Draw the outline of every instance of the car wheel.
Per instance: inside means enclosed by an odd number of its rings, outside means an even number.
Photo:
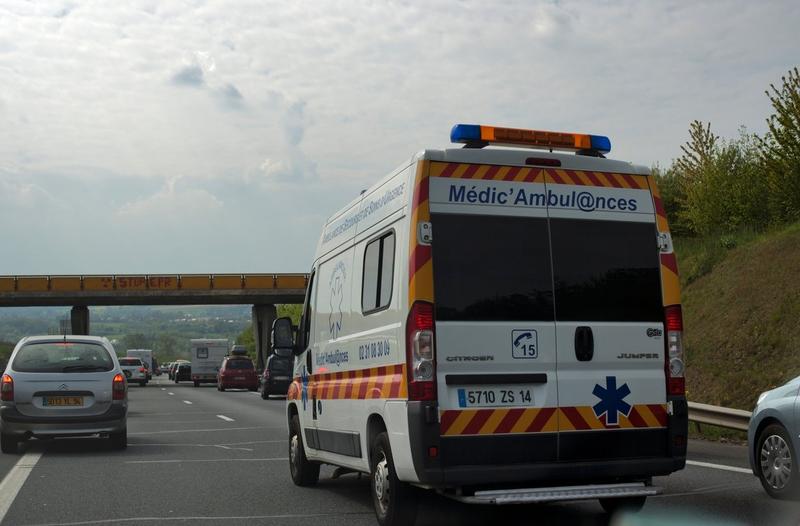
[[[218,389],[218,390],[223,392],[227,389],[223,386],[225,385],[219,384]]]
[[[125,427],[122,431],[110,434],[109,437],[112,449],[117,450],[123,450],[127,448],[127,430]]]
[[[262,384],[261,388],[260,389],[260,397],[265,400],[269,398],[269,395],[267,391],[266,386]]]
[[[145,381],[140,381],[139,384],[140,387],[145,387],[147,382]]]
[[[193,381],[195,382],[193,384],[195,388],[199,387],[199,382],[197,381]]]
[[[14,437],[10,435],[6,434],[0,434],[0,449],[2,453],[9,454],[16,454],[18,449],[18,440]]]
[[[645,495],[640,497],[614,498],[605,498],[599,499],[600,504],[605,512],[609,514],[614,514],[618,512],[624,512],[635,513],[640,511],[646,502],[646,498]]]
[[[291,418],[290,431],[289,450],[290,470],[292,479],[295,485],[300,486],[311,486],[317,484],[319,477],[320,467],[319,463],[309,461],[305,454],[303,443],[301,436],[301,430],[298,416],[296,415]]]
[[[756,442],[755,458],[758,476],[766,492],[772,497],[778,499],[794,499],[798,497],[800,484],[795,454],[789,435],[783,426],[779,424],[772,424],[763,429]]]
[[[378,523],[382,526],[398,526],[414,524],[416,518],[418,501],[414,495],[414,488],[407,483],[400,481],[396,475],[388,435],[385,431],[376,436],[371,445],[370,466],[370,484],[373,503]]]

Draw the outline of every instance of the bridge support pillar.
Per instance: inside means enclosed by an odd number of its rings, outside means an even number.
[[[71,310],[71,330],[73,335],[90,335],[90,315],[88,306],[73,306]]]
[[[263,370],[266,360],[271,348],[271,329],[273,321],[276,319],[277,313],[275,305],[269,304],[259,304],[252,307],[252,316],[255,346],[256,346],[257,368],[259,372]]]

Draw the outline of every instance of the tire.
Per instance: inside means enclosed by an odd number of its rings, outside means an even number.
[[[222,392],[225,392],[226,388],[221,384],[218,386],[218,390]]]
[[[260,397],[265,400],[269,398],[269,395],[266,389],[266,385],[262,385],[260,389]]]
[[[146,381],[139,381],[139,386],[141,387],[145,387],[147,383]]]
[[[194,381],[193,385],[196,389],[197,388],[199,387],[199,383],[198,381]]]
[[[370,448],[370,490],[378,523],[382,526],[400,526],[413,525],[416,520],[418,501],[414,494],[414,488],[407,483],[401,481],[397,478],[387,432],[382,432],[375,437]]]
[[[0,434],[0,449],[2,453],[9,454],[16,454],[18,450],[18,440],[14,437],[10,435],[6,434]]]
[[[126,428],[121,431],[116,433],[110,433],[109,437],[111,448],[115,450],[123,450],[127,448],[127,430]]]
[[[290,425],[289,448],[289,457],[291,478],[294,484],[298,486],[313,486],[318,482],[320,469],[319,463],[309,461],[305,454],[303,443],[301,436],[301,429],[298,416],[296,415],[292,417]]]
[[[800,494],[800,477],[798,473],[797,459],[792,444],[790,436],[781,424],[771,424],[762,430],[756,442],[755,455],[755,460],[757,475],[766,492],[773,498],[780,499],[797,499]]]
[[[636,513],[640,511],[646,502],[646,496],[642,496],[640,497],[614,498],[603,498],[599,499],[600,504],[605,512],[609,514],[614,514],[618,512]]]

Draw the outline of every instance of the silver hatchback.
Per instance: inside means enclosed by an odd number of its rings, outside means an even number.
[[[32,437],[53,437],[99,435],[109,437],[113,448],[122,449],[127,446],[127,382],[111,344],[105,337],[69,336],[39,336],[23,338],[16,346],[0,383],[0,438],[3,453],[16,453],[18,443]]]

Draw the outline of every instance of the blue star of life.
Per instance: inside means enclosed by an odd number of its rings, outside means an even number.
[[[626,382],[617,389],[617,378],[614,376],[606,376],[606,388],[596,384],[592,392],[594,396],[598,397],[600,401],[592,407],[594,412],[598,419],[604,414],[606,415],[606,425],[615,426],[619,424],[618,415],[621,414],[628,417],[632,408],[631,405],[625,402],[624,398],[632,392]]]

